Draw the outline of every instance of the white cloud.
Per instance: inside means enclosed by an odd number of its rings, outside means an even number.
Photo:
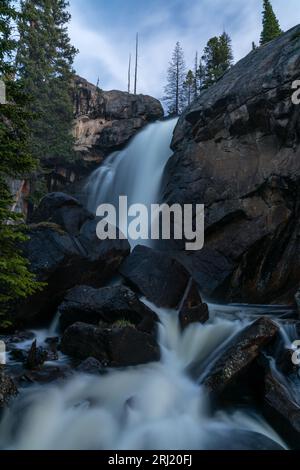
[[[82,12],[85,3],[80,0],[77,4],[77,9],[72,4],[72,21],[70,27],[70,32],[73,43],[80,51],[75,64],[78,73],[94,83],[100,75],[100,85],[105,89],[120,89],[125,90],[127,86],[127,75],[128,57],[130,50],[133,54],[136,28],[140,33],[140,50],[138,91],[162,98],[167,66],[176,41],[180,41],[185,51],[187,66],[192,67],[196,49],[201,54],[204,46],[210,37],[221,33],[224,27],[232,37],[235,58],[238,60],[250,51],[252,41],[258,42],[261,28],[261,0],[203,0],[196,0],[187,2],[183,0],[164,0],[157,9],[152,8],[151,0],[139,0],[144,14],[139,21],[126,17],[121,25],[99,23],[97,30],[88,23],[88,18],[94,14],[94,10]],[[299,22],[299,0],[273,0],[274,9],[279,17],[283,29],[288,29]],[[110,7],[98,4],[96,13],[101,19],[101,9]]]

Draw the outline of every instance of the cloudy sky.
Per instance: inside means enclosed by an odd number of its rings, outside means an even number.
[[[192,67],[196,49],[201,54],[208,39],[215,35],[219,35],[225,29],[232,37],[235,60],[239,60],[249,52],[253,40],[258,44],[261,27],[262,0],[90,0],[70,0],[72,19],[70,26],[70,33],[73,43],[80,51],[76,59],[75,66],[77,73],[95,84],[100,77],[100,85],[104,90],[115,89],[127,90],[127,70],[129,53],[134,54],[136,31],[140,36],[140,54],[138,92],[162,98],[167,66],[175,44],[179,40],[183,46],[187,65]],[[280,21],[282,29],[287,30],[300,22],[299,0],[273,0],[273,7]]]

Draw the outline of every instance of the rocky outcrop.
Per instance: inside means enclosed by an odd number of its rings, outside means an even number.
[[[39,205],[30,218],[30,223],[37,224],[43,222],[47,222],[58,225],[65,231],[71,234],[78,234],[83,224],[88,220],[93,220],[94,216],[90,213],[74,198],[64,193],[58,192],[54,192],[46,195],[41,201]]]
[[[154,98],[146,95],[135,95],[120,91],[115,90],[106,92],[101,90],[80,77],[76,76],[74,86],[74,104],[75,120],[74,133],[76,141],[76,151],[80,153],[84,160],[98,163],[111,152],[120,148],[126,144],[132,136],[149,122],[162,118],[164,113],[160,102]]]
[[[136,289],[149,300],[160,307],[174,308],[178,306],[183,296],[189,281],[189,275],[185,268],[175,259],[167,254],[141,245],[135,247],[130,255],[121,266],[120,271],[128,284]]]
[[[118,326],[107,328],[99,327],[83,323],[77,322],[66,329],[62,339],[61,348],[64,353],[79,359],[86,359],[92,357],[99,361],[103,366],[112,366],[117,367],[132,366],[160,360],[160,355],[159,348],[155,339],[152,335],[138,330],[132,326]]]
[[[46,284],[41,291],[35,294],[20,305],[14,306],[10,315],[10,319],[14,325],[29,323],[36,317],[53,315],[69,289],[77,285],[86,285],[96,287],[102,287],[114,275],[124,258],[129,254],[130,248],[128,240],[108,240],[102,241],[97,238],[96,231],[97,220],[84,210],[76,200],[60,193],[47,196],[42,202],[36,213],[37,221],[46,218],[46,222],[30,225],[27,231],[28,239],[22,246],[23,252],[29,263],[30,270],[35,274],[38,281]],[[54,224],[54,220],[62,225]],[[71,233],[67,233],[66,229],[70,229]],[[74,218],[70,217],[73,213]]]
[[[187,267],[198,281],[202,290],[206,295],[231,300],[260,303],[292,301],[299,284],[300,269],[300,106],[292,103],[292,83],[300,77],[300,25],[271,42],[256,49],[238,63],[213,86],[204,92],[186,111],[180,119],[176,128],[172,144],[174,154],[169,161],[165,173],[164,200],[170,202],[206,204],[206,232],[205,247],[201,252],[184,255]]]
[[[232,338],[226,348],[222,351],[220,356],[211,366],[206,372],[206,375],[203,381],[204,386],[211,392],[219,394],[240,377],[241,375],[246,373],[249,367],[258,357],[263,347],[264,347],[273,340],[279,329],[277,325],[266,317],[262,317],[243,330]]]
[[[157,315],[144,305],[131,290],[121,285],[117,285],[96,289],[86,286],[76,286],[68,292],[63,302],[58,309],[58,313],[60,316],[60,324],[63,331],[74,322],[83,322],[96,325],[100,323],[113,324],[119,322],[124,323],[129,322],[138,329],[147,330],[149,333],[155,330],[155,324],[158,320]]]

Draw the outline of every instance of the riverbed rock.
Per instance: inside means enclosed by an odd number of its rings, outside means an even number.
[[[46,318],[50,315],[53,315],[69,289],[77,285],[90,285],[96,287],[101,287],[115,274],[122,261],[130,253],[130,247],[127,240],[106,240],[102,241],[97,238],[96,231],[97,221],[88,219],[83,225],[77,235],[72,235],[64,231],[60,226],[48,222],[44,222],[30,226],[27,233],[28,239],[23,245],[23,253],[28,260],[30,269],[36,276],[37,280],[46,284],[42,290],[12,309],[10,316],[12,323],[17,325],[31,322],[33,318],[40,317]]]
[[[179,320],[182,331],[189,325],[193,323],[205,323],[209,318],[209,314],[208,305],[202,302],[202,299],[199,293],[198,287],[195,281],[191,278],[187,287],[181,303],[179,309]]]
[[[125,145],[129,140],[132,137],[149,122],[162,118],[164,114],[161,103],[156,99],[146,95],[135,95],[120,91],[115,90],[109,91],[103,91],[79,76],[76,76],[74,82],[74,90],[73,95],[75,119],[74,133],[76,142],[75,149],[86,162],[99,162],[109,154]]]
[[[289,444],[294,449],[300,450],[300,406],[299,397],[293,396],[288,384],[280,380],[278,374],[276,376],[271,369],[266,373],[265,380],[264,413],[265,413],[271,424]]]
[[[61,347],[62,352],[75,358],[83,360],[92,357],[98,360],[100,363],[115,367],[132,366],[151,362],[158,361],[160,357],[160,352],[156,341],[153,335],[138,330],[132,326],[109,328],[98,327],[84,323],[77,322],[66,329],[62,338]]]
[[[258,357],[262,349],[274,339],[279,330],[278,326],[271,320],[266,317],[262,317],[245,328],[233,337],[221,352],[220,355],[208,370],[203,379],[203,383],[209,392],[216,394],[220,394],[230,385],[239,378],[240,375],[246,373],[249,367]]]
[[[79,372],[87,374],[97,375],[103,373],[104,370],[106,366],[107,365],[100,362],[96,359],[92,357],[89,357],[80,363],[80,365],[75,369]]]
[[[46,195],[41,201],[39,205],[30,218],[30,223],[37,224],[43,222],[50,222],[58,225],[65,231],[73,235],[77,234],[84,223],[89,219],[93,219],[95,217],[84,208],[76,199],[71,196],[61,192],[54,192]]]
[[[3,366],[0,366],[0,409],[7,406],[12,398],[16,396],[18,393],[16,386],[14,382],[5,372]]]
[[[145,246],[136,246],[128,258],[126,258],[120,269],[120,273],[124,276],[129,285],[136,289],[149,300],[160,307],[164,307],[173,308],[177,307],[185,292],[190,276],[186,269],[177,260],[166,253],[149,248]]]
[[[150,333],[155,330],[155,325],[158,320],[157,315],[153,312],[140,301],[135,293],[125,286],[119,285],[97,289],[87,286],[77,286],[70,290],[65,297],[63,302],[58,309],[58,313],[60,316],[60,324],[63,331],[73,323],[79,322],[83,322],[96,325],[102,322],[112,325],[117,322],[127,322],[132,323],[135,327],[145,329],[146,325],[146,321],[148,318],[148,326],[147,331]]]
[[[172,145],[174,152],[167,165],[164,177],[164,201],[170,204],[205,204],[205,248],[197,253],[187,253],[194,278],[199,279],[202,293],[213,298],[238,302],[263,303],[273,302],[292,303],[299,284],[300,268],[300,107],[292,102],[292,83],[299,79],[300,61],[300,26],[296,26],[278,38],[254,50],[234,66],[214,85],[202,93],[181,116],[175,130]],[[176,248],[183,251],[183,244],[178,243]],[[208,269],[210,263],[213,269]]]
[[[32,370],[40,368],[48,358],[48,352],[45,348],[39,347],[37,346],[37,342],[38,341],[34,340],[29,351],[28,352],[26,360],[25,365],[27,369]]]

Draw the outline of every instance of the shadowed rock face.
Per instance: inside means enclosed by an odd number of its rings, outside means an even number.
[[[100,162],[106,156],[113,151],[118,149],[126,144],[132,136],[133,136],[149,122],[162,118],[164,114],[163,109],[159,101],[147,95],[135,95],[120,91],[115,90],[104,92],[80,77],[76,77],[75,80],[73,96],[75,117],[75,122],[74,133],[76,140],[76,150],[83,156],[84,160]]]
[[[172,146],[174,154],[169,161],[165,173],[164,198],[166,202],[195,203],[204,203],[206,208],[206,238],[204,251],[185,257],[185,262],[206,295],[225,297],[229,300],[252,302],[291,301],[297,289],[300,276],[299,222],[300,208],[300,107],[292,103],[292,83],[300,77],[300,26],[297,26],[277,39],[255,50],[237,64],[215,85],[205,92],[186,111],[180,119],[175,131]]]
[[[203,382],[206,388],[211,392],[219,394],[234,381],[238,379],[240,375],[246,372],[249,367],[258,357],[262,348],[272,341],[277,333],[278,329],[277,325],[266,317],[262,317],[247,327],[232,338],[227,346],[213,365],[207,372]]]

